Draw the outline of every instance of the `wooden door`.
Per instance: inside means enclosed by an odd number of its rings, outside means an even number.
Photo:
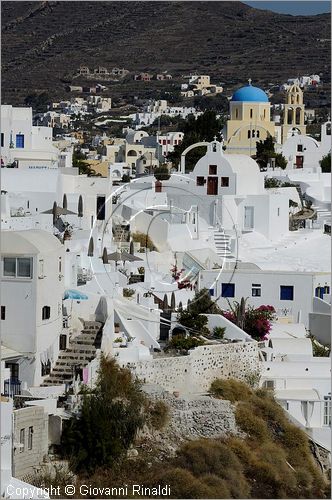
[[[217,195],[218,193],[218,177],[208,177],[207,186],[207,194],[210,195]]]

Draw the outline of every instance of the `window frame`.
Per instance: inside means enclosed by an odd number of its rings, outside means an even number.
[[[2,267],[1,265],[2,277],[4,279],[10,279],[29,280],[33,279],[33,257],[15,256],[17,257],[9,256],[3,256],[2,259]],[[29,276],[21,275],[19,274],[20,260],[29,260],[30,270],[30,272]],[[5,261],[8,260],[14,260],[15,262],[15,274],[5,274]]]
[[[21,428],[23,429],[20,429],[20,453],[23,453],[25,450],[25,428]]]
[[[221,187],[229,187],[229,177],[222,177],[220,178],[221,180]],[[226,184],[225,182],[226,180]]]
[[[33,426],[29,426],[28,431],[28,443],[27,448],[28,450],[32,450],[33,446],[33,432],[34,434]]]
[[[252,297],[261,297],[262,288],[261,284],[252,284],[251,291],[252,293]],[[256,292],[260,292],[258,293],[256,295]]]
[[[6,306],[1,305],[1,320],[5,320],[6,318]]]
[[[197,176],[196,179],[196,186],[204,186],[205,184],[205,177],[203,176]]]
[[[217,165],[209,165],[209,176],[213,175],[217,175]]]
[[[329,396],[324,396],[323,415],[323,426],[331,426],[331,416],[332,412],[331,411],[332,407],[331,402],[331,395],[327,395]]]
[[[46,321],[46,320],[50,319],[51,313],[51,307],[46,305],[42,307],[42,321]]]

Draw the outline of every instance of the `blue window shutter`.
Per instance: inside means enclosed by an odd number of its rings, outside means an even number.
[[[222,283],[222,297],[228,297],[233,298],[235,295],[235,284],[229,283]]]
[[[22,134],[16,134],[16,148],[24,148],[24,135]]]
[[[292,286],[282,286],[281,284],[280,289],[280,300],[291,300],[291,302],[294,298],[294,287]]]

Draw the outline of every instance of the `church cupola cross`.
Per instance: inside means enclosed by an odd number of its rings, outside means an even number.
[[[248,80],[249,85],[251,85],[252,81],[252,80],[250,77]]]

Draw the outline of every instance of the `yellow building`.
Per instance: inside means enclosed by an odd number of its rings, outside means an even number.
[[[228,154],[245,154],[251,156],[256,155],[256,142],[260,140],[264,140],[269,136],[275,137],[275,124],[271,120],[270,103],[265,92],[259,88],[251,85],[251,81],[249,78],[249,84],[239,89],[234,93],[230,102],[230,118],[227,122],[226,133],[226,150]]]
[[[284,144],[287,139],[293,135],[306,135],[306,127],[304,123],[304,114],[303,93],[298,85],[293,85],[288,89],[287,94],[286,103],[284,109],[284,113],[282,129],[282,144]]]

